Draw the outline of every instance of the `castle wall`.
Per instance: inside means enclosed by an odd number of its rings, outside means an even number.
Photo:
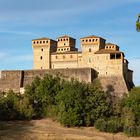
[[[24,90],[23,89],[27,84],[31,84],[31,83],[36,76],[43,77],[45,74],[56,75],[58,74],[61,77],[67,80],[71,80],[69,79],[73,78],[79,81],[91,82],[95,79],[96,75],[96,73],[93,69],[89,68],[80,68],[78,69],[64,69],[40,70],[34,70],[16,71],[2,71],[2,74],[0,80],[0,91],[5,91],[12,90],[16,92],[20,92],[20,89]]]
[[[121,58],[119,59],[110,59],[110,54],[95,54],[94,59],[93,57],[94,62],[94,66],[95,70],[99,72],[99,76],[113,76],[113,75],[115,76],[119,75],[117,76],[123,75],[123,66],[122,68],[123,64],[123,60]]]
[[[110,76],[106,77],[108,76],[103,76],[99,77],[99,79],[104,90],[104,91],[108,91],[109,92],[113,95],[122,96],[127,93],[128,93],[128,89],[127,84],[123,76],[119,75],[121,76]]]
[[[19,92],[20,88],[21,76],[21,71],[1,71],[0,86],[0,91],[4,91],[13,90],[16,92]]]
[[[62,53],[58,54],[60,53],[51,55],[51,68],[53,69],[57,68],[55,69],[62,68],[78,68],[79,67],[78,64],[78,53],[68,53],[64,54],[65,53],[60,54]]]

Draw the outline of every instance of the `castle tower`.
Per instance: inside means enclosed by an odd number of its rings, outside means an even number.
[[[75,39],[65,35],[66,36],[59,37],[57,40],[57,52],[64,52],[73,51],[77,51],[77,48],[75,48],[76,42],[76,40]]]
[[[50,65],[51,61],[51,53],[55,51],[56,51],[57,42],[48,38],[38,38],[40,39],[36,39],[32,40],[33,56],[33,62],[34,60],[33,65],[34,63],[33,68],[36,69],[50,69],[51,67],[50,68],[51,64]]]
[[[80,39],[81,41],[82,54],[83,66],[90,67],[94,68],[94,63],[92,63],[96,61],[95,60],[94,55],[96,51],[100,50],[105,48],[105,39],[102,38],[97,36],[87,36],[89,37],[84,37]]]

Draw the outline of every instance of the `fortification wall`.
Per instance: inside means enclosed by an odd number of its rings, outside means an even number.
[[[79,81],[92,82],[95,78],[96,77],[96,73],[93,69],[89,68],[80,68],[78,69],[63,69],[45,70],[33,70],[15,71],[3,71],[1,72],[0,85],[0,91],[5,91],[12,90],[16,92],[20,92],[20,89],[23,89],[27,84],[31,84],[31,83],[36,76],[43,77],[45,74],[56,75],[58,74],[59,75],[63,78],[69,80],[72,78],[77,79]]]
[[[0,86],[0,91],[5,91],[12,90],[16,92],[19,92],[20,88],[20,82],[21,78],[20,80],[21,75],[21,71],[1,71]]]
[[[126,93],[128,93],[128,88],[125,80],[123,76],[107,76],[109,77],[102,76],[104,77],[99,77],[99,79],[104,90],[105,91],[107,91],[113,94],[115,93],[116,94],[119,96],[121,96],[125,94]]]
[[[0,91],[5,91],[12,90],[16,92],[24,92],[24,88],[27,84],[31,84],[31,83],[36,76],[42,77],[46,74],[54,75],[58,75],[63,78],[69,80],[72,78],[76,79],[79,81],[91,82],[97,78],[97,74],[95,70],[90,68],[72,68],[70,69],[58,69],[40,70],[33,70],[15,71],[1,71],[0,74]],[[98,77],[104,90],[107,91],[107,90],[120,96],[124,95],[123,94],[128,92],[129,86],[129,85],[125,80],[123,76],[105,76],[103,77]]]

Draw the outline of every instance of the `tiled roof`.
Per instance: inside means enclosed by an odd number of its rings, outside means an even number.
[[[115,45],[117,44],[110,43],[106,43],[106,45]]]
[[[96,54],[100,54],[113,53],[124,53],[116,50],[108,49],[102,49],[96,52],[94,53]]]
[[[36,39],[33,39],[33,41],[36,40],[51,40],[48,38],[40,38]]]
[[[101,38],[101,37],[93,35],[90,36],[80,38],[82,39],[89,38]],[[103,38],[102,37],[102,39],[103,39]]]
[[[57,38],[68,38],[75,39],[67,35],[63,35],[65,36],[61,36]]]

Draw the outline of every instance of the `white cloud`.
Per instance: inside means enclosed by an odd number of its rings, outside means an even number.
[[[33,32],[23,31],[19,31],[5,30],[0,30],[0,33],[6,33],[10,34],[23,35],[28,35],[31,36],[29,35],[35,36],[39,36],[39,34]]]

